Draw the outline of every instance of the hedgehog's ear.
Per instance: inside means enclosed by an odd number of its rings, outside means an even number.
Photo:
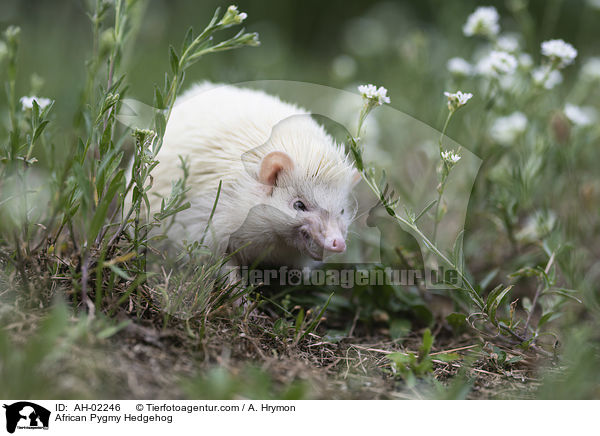
[[[277,180],[282,171],[291,171],[294,167],[294,163],[291,157],[286,153],[279,151],[273,151],[265,156],[261,163],[258,178],[260,182],[269,188],[269,195],[272,191],[272,188],[277,184]]]

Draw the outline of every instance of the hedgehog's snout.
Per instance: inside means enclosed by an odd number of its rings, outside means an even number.
[[[342,231],[338,226],[331,223],[324,225],[312,222],[302,225],[299,229],[299,233],[303,247],[314,260],[322,260],[326,253],[343,253],[346,249],[346,245],[345,238]]]
[[[330,215],[328,215],[323,227],[321,234],[321,244],[326,251],[333,253],[343,253],[346,249],[346,243],[345,239],[346,233],[344,224],[341,219],[336,219]]]
[[[335,233],[326,237],[324,243],[324,249],[328,251],[340,253],[345,251],[346,247],[345,239],[338,230],[337,233]]]

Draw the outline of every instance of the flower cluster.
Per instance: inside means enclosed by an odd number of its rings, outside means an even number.
[[[473,97],[473,93],[464,93],[461,91],[457,91],[456,93],[444,92],[444,95],[447,97],[449,110],[453,112],[459,108],[463,106]]]
[[[497,142],[504,145],[511,145],[519,136],[525,132],[528,120],[524,114],[520,112],[515,112],[510,115],[497,118],[490,129],[490,136]]]
[[[467,21],[463,27],[463,33],[467,36],[479,35],[487,37],[494,37],[500,32],[499,19],[499,15],[495,7],[490,6],[486,7],[479,7],[468,17]]]
[[[19,36],[21,31],[20,27],[11,25],[5,30],[4,34],[8,43],[11,44],[15,42],[15,41]]]
[[[41,97],[31,96],[23,96],[25,97],[21,97],[20,102],[24,110],[31,109],[33,108],[33,102],[36,101],[40,109],[44,109],[46,107],[52,102],[50,99]]]
[[[6,56],[7,56],[8,52],[8,48],[5,42],[0,40],[0,62],[1,64]]]
[[[506,34],[499,37],[496,42],[496,45],[499,50],[510,53],[516,53],[519,49],[519,42],[518,37],[512,34]]]
[[[600,81],[600,57],[592,57],[587,60],[583,66],[581,72],[582,76],[587,79],[592,81],[597,80],[595,81]]]
[[[154,130],[148,129],[140,129],[136,128],[132,134],[140,144],[144,142],[145,140],[149,138],[152,140],[157,134]]]
[[[445,162],[450,165],[453,165],[457,163],[461,158],[461,156],[453,151],[446,150],[441,152],[441,156],[444,162]]]
[[[549,57],[554,64],[559,68],[563,68],[572,63],[576,57],[578,52],[571,44],[567,43],[561,39],[555,39],[542,42],[541,47],[542,55]]]
[[[485,76],[497,77],[504,74],[510,74],[514,73],[518,65],[517,59],[512,55],[506,52],[502,51],[493,50],[477,64],[477,69],[479,73]]]
[[[535,69],[531,72],[534,83],[538,86],[542,86],[546,89],[550,90],[563,81],[563,77],[561,73],[557,70],[551,68],[547,66],[542,66]]]
[[[473,68],[471,64],[464,59],[459,57],[456,57],[449,59],[447,63],[447,67],[448,71],[454,75],[460,77],[464,77],[469,76],[473,73]]]
[[[370,84],[366,85],[362,85],[358,86],[358,90],[361,94],[363,98],[367,99],[369,102],[378,106],[382,105],[385,103],[389,104],[391,100],[387,95],[387,89],[382,86],[378,88],[375,85]]]
[[[593,124],[597,119],[597,111],[592,107],[582,107],[567,103],[565,106],[564,111],[565,116],[575,125],[580,126],[587,126]]]
[[[247,18],[247,14],[244,12],[239,12],[237,6],[231,4],[228,8],[220,23],[221,25],[226,26],[236,25],[240,24]]]

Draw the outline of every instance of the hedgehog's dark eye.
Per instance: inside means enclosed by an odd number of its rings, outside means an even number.
[[[307,209],[305,205],[302,201],[298,200],[293,204],[294,209],[298,210],[299,211],[306,211]]]
[[[340,213],[340,215],[343,215],[345,210],[346,209],[342,209]]]

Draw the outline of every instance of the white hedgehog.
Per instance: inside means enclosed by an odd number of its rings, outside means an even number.
[[[274,265],[301,265],[310,259],[321,260],[329,253],[342,252],[346,249],[345,236],[355,208],[350,192],[360,178],[345,152],[305,110],[260,91],[225,85],[205,83],[195,86],[180,97],[172,112],[158,158],[160,162],[153,172],[154,185],[149,195],[153,211],[160,209],[160,196],[169,195],[172,180],[180,174],[178,155],[187,156],[190,168],[188,183],[191,208],[177,215],[178,228],[170,236],[195,241],[204,233],[219,185],[222,180],[222,189],[208,235],[209,244],[221,253],[235,253],[234,260],[239,265],[248,265],[257,262]]]

